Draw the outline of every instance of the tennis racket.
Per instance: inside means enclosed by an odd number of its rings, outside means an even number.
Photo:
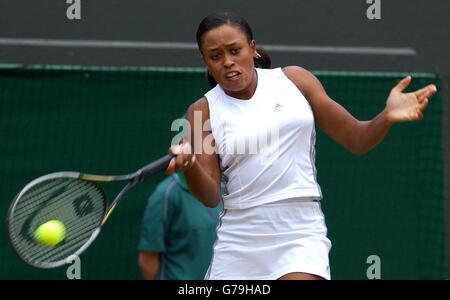
[[[23,261],[32,266],[40,268],[54,268],[68,263],[69,257],[83,253],[93,242],[117,205],[130,189],[151,176],[165,170],[174,155],[168,154],[131,174],[115,176],[106,176],[80,173],[76,172],[62,172],[52,173],[38,178],[28,183],[17,195],[10,206],[7,217],[7,228],[10,241],[16,253]],[[45,246],[34,240],[34,233],[37,227],[46,222],[55,219],[61,221],[65,227],[65,235],[63,240],[55,246]],[[109,205],[104,192],[100,184],[114,181],[128,181],[124,187]]]

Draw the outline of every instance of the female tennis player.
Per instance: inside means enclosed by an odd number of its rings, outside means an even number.
[[[284,279],[330,279],[329,261],[328,256],[331,246],[319,200],[323,197],[317,180],[314,158],[315,136],[315,124],[339,144],[354,154],[366,153],[381,141],[392,125],[399,122],[420,120],[430,98],[437,90],[433,84],[409,93],[402,93],[412,80],[409,76],[401,80],[390,92],[384,110],[370,121],[358,121],[344,108],[329,97],[319,81],[312,73],[300,67],[294,66],[270,69],[270,57],[257,48],[249,25],[242,17],[229,13],[220,13],[207,16],[200,22],[197,32],[197,41],[212,87],[203,97],[191,105],[187,112],[187,120],[193,125],[195,116],[201,116],[202,124],[209,120],[211,130],[197,132],[192,125],[190,143],[173,146],[169,150],[177,156],[170,163],[167,172],[183,172],[192,193],[206,205],[213,207],[223,200],[224,209],[219,223],[213,257],[205,279],[257,279],[261,280]],[[256,152],[248,147],[235,147],[235,145],[250,145],[253,137],[269,136],[270,143],[259,143]],[[222,197],[220,191],[220,180],[226,181],[226,194]],[[213,154],[203,146],[211,144],[217,150]]]

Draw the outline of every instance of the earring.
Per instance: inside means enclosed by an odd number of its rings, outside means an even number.
[[[257,51],[256,53],[256,59],[260,59],[261,57],[261,56]]]

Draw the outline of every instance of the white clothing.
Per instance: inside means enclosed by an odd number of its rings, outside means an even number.
[[[220,159],[220,166],[226,185],[224,200],[224,209],[244,209],[267,203],[290,198],[307,197],[322,198],[320,187],[316,180],[315,157],[315,132],[313,112],[308,102],[299,90],[283,72],[279,67],[278,69],[256,69],[258,78],[256,91],[251,99],[245,100],[236,99],[227,95],[222,88],[218,85],[205,94],[209,105],[211,127]]]
[[[319,202],[309,198],[297,198],[268,203],[255,207],[239,210],[224,210],[218,225],[217,238],[211,263],[205,279],[214,280],[274,280],[286,274],[293,272],[302,272],[317,275],[330,280],[330,273],[328,255],[332,244],[326,236],[327,230]]]

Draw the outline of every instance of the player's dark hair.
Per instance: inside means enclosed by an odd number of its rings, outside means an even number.
[[[201,48],[202,40],[204,35],[211,30],[226,24],[230,25],[238,29],[245,34],[249,43],[253,40],[253,34],[251,29],[248,23],[245,19],[238,15],[234,13],[226,12],[217,13],[206,16],[200,23],[197,30],[196,36],[197,42],[200,51],[201,53]],[[262,68],[266,69],[271,68],[271,59],[267,52],[260,48],[256,48],[257,52],[261,57],[254,58],[254,63],[256,68]],[[207,79],[211,87],[214,87],[217,83],[211,75],[207,72]]]

